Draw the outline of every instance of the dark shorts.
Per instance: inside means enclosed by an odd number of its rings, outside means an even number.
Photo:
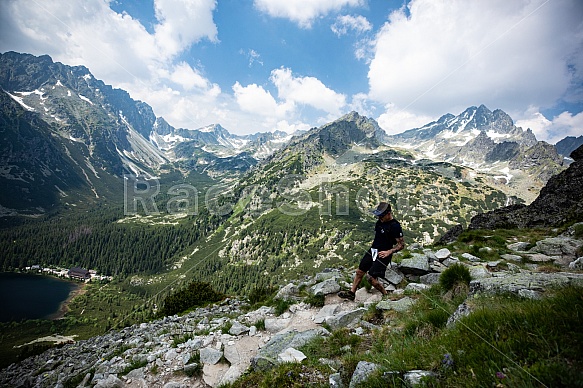
[[[365,272],[368,272],[369,275],[375,279],[379,277],[384,278],[386,270],[389,266],[391,261],[391,257],[388,257],[381,259],[377,256],[376,260],[373,261],[371,252],[372,251],[368,250],[363,257],[359,265],[359,269]]]

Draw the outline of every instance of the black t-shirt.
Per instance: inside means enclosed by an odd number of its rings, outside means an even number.
[[[403,237],[402,229],[400,224],[396,219],[392,219],[384,223],[378,220],[375,225],[375,236],[374,240],[372,244],[372,248],[376,248],[380,251],[385,251],[391,249],[396,243],[397,238]]]

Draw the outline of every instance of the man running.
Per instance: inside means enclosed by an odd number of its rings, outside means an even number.
[[[351,290],[339,292],[338,296],[345,299],[354,300],[357,288],[365,274],[373,286],[385,296],[387,292],[378,278],[384,278],[386,269],[390,265],[393,254],[403,249],[405,245],[402,229],[400,223],[393,218],[390,204],[386,202],[380,202],[376,209],[371,212],[379,218],[375,225],[375,237],[371,247],[365,254],[361,260],[352,285]]]

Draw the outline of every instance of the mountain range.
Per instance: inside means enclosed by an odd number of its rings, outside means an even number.
[[[531,201],[547,179],[562,169],[561,158],[553,146],[536,140],[532,132],[514,126],[511,118],[501,110],[489,111],[485,106],[471,107],[458,116],[447,114],[435,122],[388,137],[374,120],[351,113],[333,122],[294,137],[283,132],[263,133],[242,136],[234,135],[218,124],[196,129],[174,128],[162,118],[155,116],[151,107],[143,102],[132,100],[127,92],[113,88],[94,78],[86,67],[57,64],[48,57],[9,52],[0,55],[0,85],[3,89],[2,98],[3,131],[8,141],[3,142],[2,178],[5,189],[0,202],[4,214],[41,214],[57,205],[61,198],[66,203],[115,194],[115,183],[125,172],[147,177],[157,176],[171,168],[176,168],[187,174],[194,170],[214,177],[231,176],[234,171],[244,172],[264,159],[274,160],[284,158],[292,151],[303,153],[304,168],[314,164],[323,150],[333,157],[345,156],[354,143],[368,149],[375,149],[385,144],[410,150],[429,159],[464,165],[488,174],[490,182],[509,194]],[[580,139],[566,139],[560,143],[562,153],[576,146]],[[33,154],[25,156],[19,150],[27,149]],[[35,149],[33,144],[42,144],[42,149]],[[283,147],[283,153],[274,153]]]
[[[113,88],[94,78],[86,67],[54,63],[50,57],[9,52],[0,55],[0,129],[3,138],[0,163],[0,206],[2,216],[28,215],[41,218],[64,209],[74,214],[100,205],[114,209],[126,200],[127,180],[131,177],[155,188],[157,209],[169,209],[171,204],[182,204],[177,214],[117,213],[112,220],[123,225],[195,225],[193,235],[205,240],[185,249],[181,256],[161,257],[157,263],[139,267],[158,268],[163,264],[179,270],[185,261],[200,264],[199,277],[219,275],[248,280],[229,284],[232,290],[265,280],[264,271],[284,276],[311,271],[325,263],[346,263],[356,260],[368,235],[367,223],[372,220],[368,210],[382,198],[392,203],[396,215],[408,233],[408,241],[430,244],[454,225],[467,225],[474,215],[510,204],[530,204],[550,177],[566,168],[555,146],[537,140],[531,131],[516,127],[510,117],[501,110],[490,111],[486,106],[471,107],[458,116],[447,114],[435,122],[390,137],[376,122],[353,111],[325,125],[291,135],[281,132],[236,136],[218,124],[196,129],[175,128],[154,113],[149,104],[131,99],[127,92]],[[68,252],[55,242],[59,254],[55,260],[80,261],[78,252]],[[196,202],[178,195],[182,186],[197,191]],[[100,257],[117,256],[116,246],[99,247]],[[101,260],[102,270],[111,274],[119,270]],[[87,267],[96,266],[91,256],[81,257]],[[126,272],[133,272],[128,262],[141,260],[137,257],[123,263]],[[561,145],[565,150],[577,142],[566,139]],[[75,235],[75,230],[62,232]]]

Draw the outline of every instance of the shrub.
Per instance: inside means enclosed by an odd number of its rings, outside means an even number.
[[[258,286],[254,286],[248,296],[249,302],[253,304],[261,303],[267,301],[272,295],[275,291],[274,287]]]
[[[321,294],[317,295],[311,294],[305,299],[305,303],[306,303],[314,307],[323,307],[325,303],[325,295]]]
[[[279,299],[275,299],[277,300],[274,300],[273,304],[275,308],[275,314],[278,316],[284,313],[294,302],[290,300]]]
[[[461,264],[454,264],[442,273],[439,279],[439,283],[442,288],[446,291],[451,290],[457,283],[461,283],[468,284],[471,280],[471,276],[468,268]]]
[[[183,312],[190,308],[204,305],[210,303],[219,301],[225,298],[224,294],[214,290],[209,283],[199,282],[196,281],[191,283],[185,288],[178,291],[167,296],[164,302],[164,305],[160,312],[162,316],[172,315]]]

